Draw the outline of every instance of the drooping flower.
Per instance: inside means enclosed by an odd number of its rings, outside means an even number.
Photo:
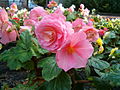
[[[3,23],[7,21],[8,21],[8,15],[5,9],[0,9],[0,22]]]
[[[60,13],[61,12],[57,13],[55,13],[57,12],[53,13],[44,17],[38,24],[36,27],[35,32],[37,38],[39,43],[40,44],[42,48],[46,49],[52,52],[56,52],[61,46],[62,45],[64,44],[69,35],[73,33],[72,24],[70,22],[66,22],[65,20],[65,16]]]
[[[77,32],[81,29],[86,25],[83,20],[84,19],[77,18],[79,19],[76,19],[73,23],[72,21],[72,25],[73,27],[75,32]]]
[[[5,44],[10,43],[8,42],[16,41],[17,35],[16,31],[14,30],[12,30],[12,23],[8,21],[3,21],[2,23],[1,21],[0,30],[0,43]]]
[[[92,27],[88,26],[85,26],[85,27],[81,29],[81,30],[85,32],[87,36],[87,39],[91,42],[95,42],[99,37],[99,35],[98,30],[91,26]]]
[[[44,10],[44,8],[39,6],[34,8],[30,11],[30,17],[29,15],[30,19],[31,19],[37,22],[41,19],[39,18],[46,16],[48,14],[46,10]]]
[[[17,34],[15,30],[10,31],[12,32],[4,31],[0,30],[0,42],[5,45],[6,44],[13,41],[16,41]]]
[[[80,32],[77,32],[72,35],[71,36],[68,40],[61,48],[61,49],[58,50],[56,54],[56,59],[57,65],[65,71],[67,71],[72,68],[82,68],[86,66],[87,62],[89,57],[92,56],[93,50],[93,48],[90,42],[86,39],[86,34],[82,31],[78,31]]]

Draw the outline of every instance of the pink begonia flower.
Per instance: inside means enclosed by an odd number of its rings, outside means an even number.
[[[81,28],[82,30],[83,26],[87,26],[86,25],[83,20],[84,19],[77,18],[79,19],[77,19],[73,22],[72,23],[73,27],[75,32],[78,32]]]
[[[5,31],[10,31],[11,26],[12,28],[12,23],[8,21],[7,21],[3,23],[1,28],[0,29],[0,30]]]
[[[26,19],[25,21],[24,19],[24,26],[35,26],[36,22],[34,20],[30,19]]]
[[[8,15],[5,9],[0,9],[0,24],[5,22],[8,21]]]
[[[93,26],[93,22],[89,20],[87,24],[89,26]]]
[[[67,71],[73,68],[81,68],[85,67],[88,61],[88,58],[91,57],[94,50],[94,49],[91,44],[86,38],[86,34],[82,31],[78,31],[80,32],[77,32],[72,35],[71,36],[69,40],[68,38],[68,41],[61,47],[62,48],[58,50],[56,54],[56,59],[57,65],[65,71]]]
[[[13,12],[19,11],[18,10],[16,3],[12,3],[11,7],[10,5],[10,10]]]
[[[83,13],[83,16],[88,16],[90,12],[87,8],[85,9],[84,10],[82,13]]]
[[[50,8],[55,7],[57,6],[57,2],[56,2],[53,0],[52,1],[51,0],[47,6]]]
[[[29,15],[30,19],[31,19],[37,22],[40,21],[40,18],[46,16],[48,14],[46,10],[44,10],[44,8],[39,6],[34,8],[30,11],[30,17]]]
[[[99,37],[99,35],[98,30],[91,26],[92,27],[88,26],[86,26],[80,30],[83,31],[86,33],[87,37],[87,39],[91,42],[95,42]]]
[[[20,26],[19,34],[20,33],[21,33],[27,30],[31,32],[32,28],[31,26]]]
[[[85,4],[80,4],[80,9],[82,9],[83,10],[85,6],[83,5]]]
[[[13,41],[16,41],[17,34],[15,30],[10,31],[12,32],[4,31],[0,30],[0,42],[5,45],[6,44]]]
[[[104,36],[105,32],[104,30],[100,29],[98,32],[100,36]]]
[[[70,35],[75,32],[74,31],[72,28],[72,24],[69,22],[65,22],[65,16],[58,13],[57,15],[57,13],[53,13],[53,14],[48,15],[43,18],[36,27],[35,32],[37,38],[39,43],[40,44],[42,48],[46,49],[52,52],[56,52],[61,46],[62,45],[63,45],[69,36]]]
[[[0,42],[5,45],[6,44],[13,41],[16,41],[17,35],[17,34],[15,30],[11,30],[12,28],[12,23],[8,21],[7,21],[3,23],[0,29]]]

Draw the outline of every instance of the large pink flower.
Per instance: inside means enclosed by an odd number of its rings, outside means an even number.
[[[72,23],[73,27],[75,31],[76,32],[77,32],[81,29],[84,28],[82,27],[86,25],[83,20],[84,19],[77,18],[79,19],[77,19],[73,22]]]
[[[33,8],[30,12],[30,19],[34,20],[35,21],[39,21],[40,18],[47,15],[48,14],[47,11],[45,11],[43,7],[38,6],[38,7]]]
[[[85,32],[87,36],[87,39],[91,42],[95,42],[99,37],[99,35],[98,30],[91,26],[86,26],[82,29],[81,30]]]
[[[69,22],[65,22],[65,21],[62,15],[59,15],[59,12],[58,14],[54,13],[55,14],[51,14],[49,15],[44,17],[39,23],[36,27],[35,33],[39,42],[39,44],[40,44],[42,48],[46,49],[52,52],[56,52],[65,42],[69,35],[71,35],[73,33],[72,24]]]
[[[72,68],[81,68],[86,66],[87,62],[89,57],[92,56],[93,50],[93,48],[91,44],[86,38],[86,34],[82,31],[74,33],[62,47],[57,51],[56,56],[57,65],[65,71],[67,71]]]

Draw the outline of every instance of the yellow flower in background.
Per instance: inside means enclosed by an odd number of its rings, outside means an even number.
[[[101,45],[99,48],[98,54],[99,54],[103,53],[104,49],[105,48]]]
[[[103,53],[104,49],[103,44],[103,42],[101,38],[97,38],[99,39],[95,42],[99,45],[99,50],[94,53],[94,55]]]
[[[112,56],[117,49],[118,51],[118,48],[113,48],[110,53],[109,56]]]
[[[103,42],[101,38],[97,38],[99,39],[95,42],[100,46],[104,45],[103,44]]]
[[[94,53],[94,55],[103,53],[104,49],[105,48],[101,45],[99,48],[99,50]]]

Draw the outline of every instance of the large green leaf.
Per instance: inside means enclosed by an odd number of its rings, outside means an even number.
[[[32,44],[32,39],[31,41],[32,37],[33,36],[31,36],[29,31],[25,30],[27,31],[22,32],[22,34],[20,34],[20,39],[22,39],[18,41],[17,46],[21,47],[22,48],[27,50],[31,48]]]
[[[42,61],[38,63],[38,67],[43,67],[42,74],[43,78],[48,81],[52,80],[53,79],[59,75],[62,70],[56,65],[55,58],[53,57],[48,57],[42,60]]]
[[[88,62],[89,65],[94,67],[94,68],[102,70],[108,68],[110,66],[108,62],[101,60],[100,60],[96,58],[91,57],[93,58],[89,59],[89,64]]]
[[[108,80],[112,86],[120,86],[120,71],[116,71],[114,72],[109,72],[104,74],[101,78],[105,80]]]
[[[70,78],[68,74],[64,72],[60,72],[62,73],[57,77],[49,82],[46,90],[71,90],[71,85],[72,83]]]

